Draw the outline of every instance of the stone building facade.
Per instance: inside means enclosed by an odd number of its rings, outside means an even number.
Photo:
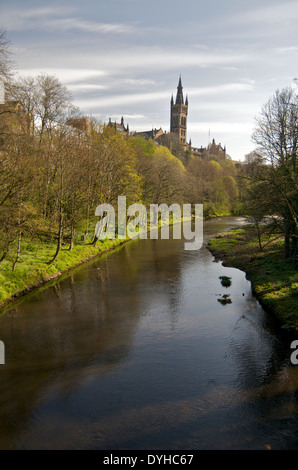
[[[24,109],[22,105],[19,101],[11,100],[6,101],[5,96],[2,103],[0,103],[0,145],[3,146],[5,139],[13,135],[33,135],[34,125],[33,118],[32,114],[27,113]]]
[[[215,157],[219,159],[224,159],[227,157],[226,150],[226,146],[222,147],[221,143],[217,144],[216,143],[214,138],[211,143],[206,147],[194,148],[196,147],[190,147],[190,149],[194,155],[194,156],[198,156],[204,158],[206,158],[211,157],[209,158]]]
[[[124,120],[124,119],[122,116],[120,124],[115,121],[112,121],[110,117],[109,120],[109,122],[107,126],[114,129],[116,131],[114,132],[120,133],[124,135],[129,135],[130,131],[129,132],[129,127],[128,123],[125,127]]]

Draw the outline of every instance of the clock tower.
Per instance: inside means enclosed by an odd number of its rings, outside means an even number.
[[[179,141],[183,146],[187,146],[187,140],[186,142],[187,134],[187,124],[188,104],[188,100],[187,95],[184,103],[182,82],[180,76],[178,85],[177,89],[177,93],[175,103],[172,94],[171,103],[171,111],[170,132],[177,134]]]

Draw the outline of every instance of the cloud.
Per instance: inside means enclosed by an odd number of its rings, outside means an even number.
[[[125,121],[132,121],[136,120],[138,122],[139,120],[143,120],[147,118],[145,115],[141,114],[121,114],[123,115],[118,114],[114,115],[114,113],[112,116],[108,115],[105,115],[105,119],[108,120],[110,117],[112,121],[112,122],[116,120],[118,123],[122,117],[123,117]]]
[[[81,60],[90,63],[98,63],[102,69],[110,71],[119,75],[127,71],[149,71],[152,73],[169,70],[186,70],[186,68],[215,68],[219,66],[230,66],[251,61],[255,57],[242,51],[238,53],[233,53],[224,50],[217,50],[205,52],[199,52],[196,50],[173,47],[147,47],[135,46],[132,48],[125,48],[111,49],[109,55],[104,51],[98,53],[97,58],[92,51],[88,51],[81,55],[76,54],[77,61]]]
[[[143,86],[151,85],[155,85],[157,83],[153,80],[147,79],[125,79],[124,82],[125,83],[130,85]]]
[[[110,87],[106,86],[108,85],[91,84],[82,83],[80,84],[72,84],[68,86],[71,91],[79,92],[83,92],[88,93],[91,91],[106,90]]]
[[[269,24],[271,25],[276,24],[280,25],[283,23],[290,23],[297,22],[298,16],[298,5],[296,1],[285,2],[283,1],[278,4],[273,5],[272,2],[267,6],[241,12],[240,14],[236,14],[231,16],[229,22],[235,24],[247,24],[252,23],[264,25],[265,24]]]
[[[115,34],[122,34],[135,33],[136,31],[135,26],[127,24],[122,23],[100,23],[84,20],[80,20],[71,16],[70,18],[47,20],[45,21],[43,26],[50,31],[80,31],[84,33],[92,33]]]
[[[223,67],[218,66],[217,68],[218,70],[233,71],[238,71],[239,69],[239,68],[231,66],[221,66]]]
[[[89,80],[93,80],[97,78],[105,76],[106,72],[99,70],[86,69],[56,68],[52,68],[42,68],[38,69],[34,68],[23,69],[19,70],[19,75],[23,76],[28,75],[36,76],[42,73],[55,76],[64,83],[74,86],[78,82],[84,81],[84,84],[78,84],[78,86],[82,86],[86,87],[91,85],[87,83]],[[104,87],[101,85],[93,85],[99,87]]]
[[[282,53],[294,52],[298,52],[298,46],[291,46],[287,47],[284,47],[278,48],[275,50],[279,53],[284,54]]]
[[[162,92],[145,93],[141,93],[122,95],[113,95],[104,97],[100,97],[96,99],[92,98],[83,100],[78,99],[75,103],[79,106],[85,107],[92,106],[93,109],[97,107],[108,108],[116,106],[120,106],[144,103],[159,100],[169,100],[169,91],[160,91]]]
[[[206,122],[202,122],[192,122],[188,123],[188,132],[198,132],[207,133],[211,130],[213,134],[215,133],[219,133],[226,134],[224,133],[238,134],[247,133],[251,134],[253,127],[252,122],[218,122],[214,121]]]
[[[4,24],[7,30],[21,31],[30,30],[45,30],[51,32],[64,31],[79,31],[85,33],[121,34],[135,33],[136,29],[135,25],[122,23],[115,23],[111,22],[105,23],[81,19],[74,15],[72,15],[73,9],[55,6],[56,7],[45,7],[33,9],[22,9],[6,10],[1,13],[1,23]]]
[[[199,111],[201,115],[204,113],[204,115],[211,113],[223,116],[223,115],[236,117],[236,115],[239,120],[242,117],[254,116],[256,113],[257,106],[255,102],[248,97],[248,100],[242,100],[242,104],[243,105],[239,106],[239,101],[237,100],[232,101],[233,96],[229,95],[228,97],[224,94],[224,98],[230,98],[227,100],[220,100],[216,99],[213,101],[210,100],[210,94],[207,100],[202,100],[195,102],[189,97],[190,108],[190,112],[193,113]]]
[[[249,83],[232,83],[222,84],[214,86],[197,88],[189,88],[186,93],[192,96],[206,96],[211,95],[218,94],[222,95],[223,93],[232,92],[232,93],[246,91],[254,91],[254,86],[253,82]]]
[[[83,108],[93,107],[91,109],[100,108],[107,108],[139,104],[150,103],[154,101],[168,102],[170,95],[168,89],[164,91],[160,91],[144,93],[115,94],[107,96],[97,97],[96,100],[93,96],[89,98],[83,99],[78,98],[76,102],[77,105]],[[191,97],[200,96],[210,96],[221,95],[224,93],[233,92],[231,93],[252,91],[253,87],[249,84],[237,83],[229,83],[231,84],[226,84],[215,86],[196,88],[191,88],[187,91]]]
[[[31,9],[28,8],[22,9],[19,5],[18,8],[2,10],[1,15],[1,22],[7,30],[13,30],[17,31],[40,26],[39,20],[46,20],[47,18],[61,16],[69,13],[69,8],[61,7],[46,7]]]

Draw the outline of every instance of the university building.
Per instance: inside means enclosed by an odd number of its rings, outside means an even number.
[[[5,89],[4,84],[0,79],[0,150],[2,149],[6,141],[9,136],[22,134],[25,135],[33,135],[33,116],[25,111],[22,105],[19,101],[15,100],[7,100],[5,94]]]
[[[203,147],[197,148],[192,146],[191,140],[187,141],[187,130],[188,108],[189,104],[187,94],[184,101],[182,81],[180,75],[177,90],[175,101],[173,95],[172,95],[170,102],[170,132],[168,133],[163,131],[162,128],[157,128],[146,131],[136,132],[132,135],[138,135],[146,139],[150,139],[154,141],[158,144],[168,146],[172,152],[174,146],[178,144],[184,151],[190,150],[194,155],[202,158],[206,158],[211,155],[221,159],[226,158],[226,147],[216,143],[214,139],[209,143],[207,147]],[[123,134],[129,135],[129,126],[125,126],[123,116],[120,123],[109,121],[108,126]]]

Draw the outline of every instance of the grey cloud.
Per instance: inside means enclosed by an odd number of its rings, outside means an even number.
[[[47,7],[31,9],[24,9],[20,8],[17,10],[4,10],[1,15],[1,21],[8,30],[32,30],[65,31],[76,30],[85,33],[121,34],[136,33],[136,26],[131,24],[107,22],[100,22],[84,20],[74,15],[70,16],[74,9],[62,7]]]

